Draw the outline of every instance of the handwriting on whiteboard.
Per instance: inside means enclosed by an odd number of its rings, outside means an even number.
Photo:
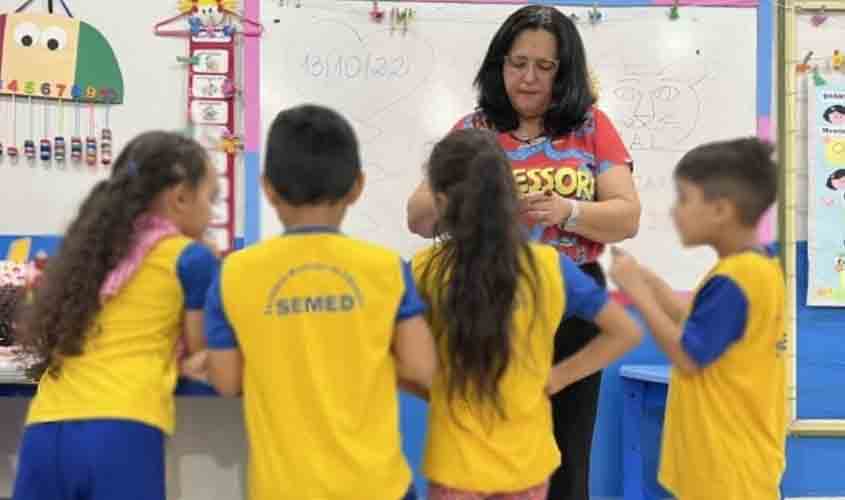
[[[356,79],[368,80],[401,78],[407,76],[411,70],[410,63],[404,55],[390,57],[373,55],[369,51],[366,55],[344,54],[331,53],[327,54],[305,53],[302,67],[307,74],[314,78],[331,78],[351,80]]]
[[[355,24],[337,20],[320,20],[311,21],[312,25],[293,40],[285,37],[287,30],[271,34],[265,45],[285,47],[285,72],[279,80],[292,87],[304,102],[313,102],[334,108],[358,124],[379,125],[376,116],[412,94],[430,79],[435,67],[434,47],[422,37],[414,33],[398,35],[381,26],[370,23]]]

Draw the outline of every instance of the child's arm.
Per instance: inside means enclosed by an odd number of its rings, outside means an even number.
[[[433,339],[427,323],[422,316],[417,316],[410,319],[403,321],[396,326],[393,344],[393,352],[397,362],[397,372],[400,388],[424,399],[428,399],[428,390],[431,385],[436,368],[437,359]]]
[[[211,349],[208,356],[209,380],[217,392],[223,396],[228,397],[237,397],[242,391],[243,358],[239,349],[228,349],[224,350],[216,349]]]
[[[207,345],[205,339],[203,323],[203,309],[198,310],[186,310],[183,316],[183,337],[185,344],[186,353],[189,355],[195,354],[206,349]]]
[[[553,366],[547,390],[548,395],[553,395],[568,386],[602,369],[638,345],[641,335],[638,327],[622,307],[610,300],[602,310],[593,320],[601,330],[600,334],[575,354],[559,362]]]
[[[209,349],[208,360],[209,380],[220,395],[231,397],[239,395],[242,389],[243,358],[237,343],[235,333],[226,316],[222,301],[219,276],[213,282],[209,290],[205,310],[205,335]]]
[[[600,289],[593,279],[586,275],[567,257],[561,257],[561,265],[566,286],[567,306],[566,316],[577,316],[583,319],[595,322],[602,332],[578,352],[554,365],[552,369],[546,392],[551,395],[556,393],[569,385],[602,369],[636,346],[641,338],[641,333],[637,325],[621,306],[609,300],[606,290]],[[565,335],[565,331],[558,334]]]
[[[204,381],[206,377],[206,369],[207,357],[205,352],[206,346],[203,328],[203,311],[209,288],[213,279],[219,269],[219,262],[218,257],[211,248],[206,245],[196,242],[189,245],[184,249],[177,262],[177,273],[182,286],[184,301],[184,311],[181,325],[182,333],[177,346],[177,359],[180,364],[180,373],[190,378]]]
[[[688,312],[691,305],[690,301],[686,298],[682,297],[667,283],[655,273],[651,269],[640,267],[643,278],[646,283],[651,290],[663,311],[675,322],[680,324]],[[611,252],[617,252],[617,248],[613,248]]]
[[[640,267],[632,257],[624,253],[616,252],[613,257],[610,276],[631,299],[644,318],[655,339],[675,367],[687,374],[693,374],[714,361],[744,334],[747,316],[747,298],[733,280],[719,276],[713,277],[699,290],[687,321],[681,324],[672,319],[663,309],[651,288],[646,284]]]
[[[437,363],[436,351],[434,341],[428,325],[423,316],[426,308],[417,291],[409,263],[401,262],[405,290],[399,307],[392,345],[392,350],[396,359],[398,379],[400,387],[422,397],[427,396],[427,392],[431,385]]]
[[[421,399],[428,401],[430,400],[430,392],[429,388],[403,379],[399,379],[398,383],[398,387],[403,391],[407,393],[412,394]]]
[[[437,219],[437,215],[434,203],[434,199],[427,180],[423,180],[414,191],[408,200],[406,209],[407,213],[407,223],[410,231],[424,238],[432,238],[434,235],[434,229]]]

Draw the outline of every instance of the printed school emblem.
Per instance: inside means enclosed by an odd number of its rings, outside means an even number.
[[[282,317],[303,314],[332,314],[347,313],[364,306],[364,297],[354,277],[346,271],[335,266],[317,263],[311,263],[292,268],[283,275],[270,291],[264,309],[264,314]]]

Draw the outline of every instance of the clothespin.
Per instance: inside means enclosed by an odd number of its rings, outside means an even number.
[[[826,14],[826,10],[824,5],[822,5],[819,12],[811,17],[811,23],[814,27],[818,27],[824,23],[828,18]]]
[[[196,65],[200,63],[199,58],[199,56],[177,56],[177,62],[188,65]]]
[[[601,21],[603,17],[602,13],[598,10],[598,6],[597,2],[594,2],[593,7],[588,13],[588,17],[591,24],[595,25]]]
[[[673,0],[673,4],[670,8],[668,15],[669,19],[671,20],[675,20],[679,19],[680,15],[679,14],[679,0]]]
[[[403,33],[406,33],[408,28],[408,24],[415,14],[412,8],[407,8],[402,10],[401,14],[401,18]]]
[[[802,63],[796,65],[796,72],[801,74],[805,73],[811,69],[811,68],[809,63],[813,55],[813,51],[809,51],[805,56]]]
[[[815,67],[812,72],[814,84],[817,86],[822,86],[827,84],[826,80],[822,77],[819,71],[818,67]]]
[[[193,36],[197,36],[204,28],[202,24],[202,20],[196,16],[192,16],[188,18],[189,27],[190,31]]]
[[[233,134],[228,130],[222,135],[219,146],[221,151],[227,154],[236,154],[243,150],[244,146],[240,136]]]
[[[391,33],[394,30],[398,21],[398,8],[394,7],[390,9],[390,23]]]
[[[235,84],[232,80],[227,78],[223,82],[221,90],[226,98],[230,98],[234,96],[239,96],[243,93],[241,91]]]
[[[845,65],[845,55],[838,50],[834,50],[833,55],[831,58],[831,65],[832,69],[837,71],[842,70]]]
[[[407,27],[406,20],[406,13],[407,15],[406,9],[401,9],[397,11],[397,17],[396,21],[398,25],[403,27],[403,31],[406,31]]]
[[[373,5],[371,10],[369,14],[372,21],[377,23],[381,23],[383,19],[384,15],[384,11],[378,8],[378,0],[373,0]]]

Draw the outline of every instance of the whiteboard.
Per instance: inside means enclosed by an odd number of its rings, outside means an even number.
[[[352,121],[360,140],[367,183],[362,199],[352,208],[344,225],[344,231],[397,249],[408,258],[426,242],[408,232],[405,220],[405,201],[422,177],[421,166],[429,147],[475,106],[475,93],[471,84],[496,28],[519,6],[411,3],[402,2],[400,7],[415,9],[415,18],[405,34],[369,20],[370,2],[328,2],[312,0],[296,8],[263,1],[261,19],[267,29],[262,44],[261,90],[263,134],[279,110],[302,103],[318,103],[337,109]],[[682,250],[668,212],[675,196],[671,172],[683,152],[704,141],[756,134],[756,9],[685,7],[681,19],[669,22],[666,8],[648,7],[602,8],[606,20],[595,26],[579,23],[590,63],[602,86],[599,106],[610,115],[632,153],[643,212],[639,236],[623,245],[649,266],[658,269],[677,289],[692,289],[715,260],[710,250]],[[263,237],[275,236],[282,229],[271,207],[262,200],[261,231]],[[586,20],[587,8],[559,7]]]
[[[152,129],[185,130],[187,125],[187,69],[176,58],[187,54],[187,43],[184,39],[156,37],[153,33],[153,24],[178,14],[175,1],[159,0],[140,2],[84,2],[66,1],[74,17],[96,27],[110,43],[120,65],[125,88],[125,103],[110,107],[109,124],[113,132],[113,159],[117,158],[122,146],[136,134]],[[57,235],[62,233],[85,195],[96,182],[108,175],[108,169],[98,162],[96,169],[67,161],[63,170],[57,162],[27,162],[22,158],[13,166],[5,153],[0,165],[0,185],[3,195],[0,199],[0,234],[25,235]],[[23,155],[23,142],[30,134],[30,108],[25,99],[17,97],[17,145]],[[11,140],[8,118],[11,100],[10,96],[0,96],[0,140],[6,148]],[[44,112],[41,101],[35,100],[32,109],[35,144],[44,134]],[[65,103],[64,134],[67,144],[67,156],[70,160],[70,138],[74,131],[74,107]],[[49,137],[56,135],[58,126],[58,107],[53,101],[48,108]],[[24,0],[0,0],[0,14],[12,13]],[[243,196],[236,196],[237,234],[242,234]],[[98,105],[96,113],[96,135],[98,139],[105,120],[105,107]],[[80,115],[83,141],[89,130],[89,110],[83,106]],[[46,12],[46,2],[35,1],[25,12]],[[59,2],[55,2],[54,14],[64,15]]]

